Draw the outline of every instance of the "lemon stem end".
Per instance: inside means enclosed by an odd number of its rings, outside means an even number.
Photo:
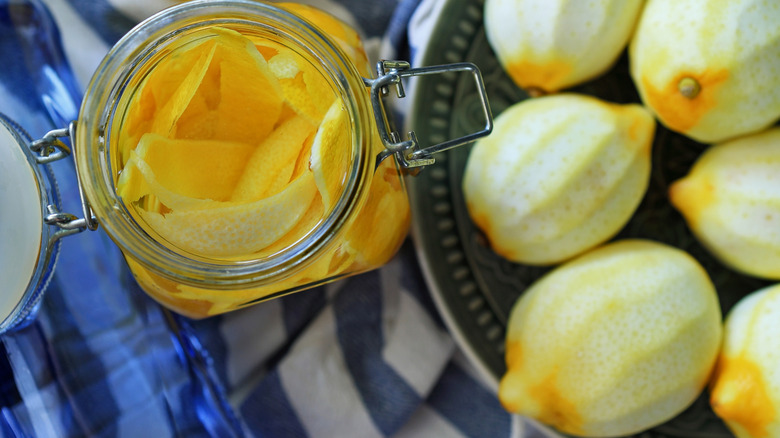
[[[678,89],[680,93],[684,96],[689,99],[693,99],[700,93],[701,89],[699,82],[695,79],[688,77],[684,77],[679,81],[678,85]]]

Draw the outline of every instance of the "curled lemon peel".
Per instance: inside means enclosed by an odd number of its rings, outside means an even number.
[[[153,134],[146,134],[141,140],[135,152],[153,169],[166,169],[158,174],[158,181],[165,187],[174,192],[188,197],[221,201],[229,200],[234,188],[244,172],[247,163],[255,148],[251,145],[244,143],[209,140],[187,140],[169,139]]]
[[[232,200],[239,201],[258,199],[277,193],[292,179],[299,154],[308,136],[314,131],[315,127],[307,120],[301,117],[293,117],[285,122],[256,147],[232,193]]]
[[[176,246],[194,253],[210,256],[228,256],[238,253],[249,253],[265,248],[286,234],[297,222],[306,210],[311,200],[316,193],[316,188],[311,182],[312,174],[307,172],[274,196],[249,203],[238,203],[228,202],[216,204],[210,207],[190,210],[176,210],[165,215],[141,210],[142,217],[156,232]]]
[[[159,116],[155,118],[152,124],[152,132],[168,136],[174,128],[175,124],[189,105],[204,77],[214,55],[217,46],[212,39],[202,45],[204,52],[194,64],[191,69],[184,77],[181,83],[173,94],[161,108],[158,112]]]
[[[313,171],[316,183],[327,211],[337,200],[347,175],[350,162],[351,131],[348,118],[339,101],[334,101],[324,118],[314,139],[311,150],[310,167]]]

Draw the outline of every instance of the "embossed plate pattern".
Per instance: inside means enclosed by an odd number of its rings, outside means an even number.
[[[413,212],[413,235],[425,276],[440,311],[459,344],[494,388],[504,372],[504,337],[508,316],[513,304],[530,284],[549,269],[515,264],[496,256],[485,244],[485,240],[469,219],[461,192],[461,178],[470,147],[461,147],[436,155],[436,163],[409,180]],[[714,259],[696,242],[681,217],[669,204],[666,193],[669,183],[685,175],[705,146],[658,126],[653,147],[653,169],[648,192],[631,220],[616,238],[640,237],[668,243],[687,251],[703,265],[710,275],[718,291],[724,315],[739,298],[769,283],[731,272]],[[483,0],[451,0],[445,5],[420,66],[465,61],[475,62],[482,71],[494,116],[512,104],[528,97],[503,72],[485,37],[482,21]],[[433,144],[480,129],[483,123],[478,99],[470,77],[454,75],[420,78],[416,88],[409,128],[415,131],[422,145]],[[732,436],[710,409],[705,393],[692,406],[671,421],[635,436],[639,438],[727,438]],[[641,102],[628,73],[627,57],[625,53],[606,75],[570,91],[592,95],[617,103]]]

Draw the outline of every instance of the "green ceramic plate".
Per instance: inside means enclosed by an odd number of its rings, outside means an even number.
[[[461,190],[461,178],[469,151],[468,145],[437,155],[436,162],[410,181],[413,215],[413,234],[428,285],[447,324],[462,348],[494,388],[504,372],[504,337],[508,316],[513,304],[530,284],[548,270],[512,263],[499,257],[486,247],[484,239],[468,218]],[[671,244],[689,252],[706,268],[718,290],[724,315],[739,298],[769,283],[731,272],[710,256],[694,239],[681,217],[670,205],[666,196],[668,184],[684,175],[705,146],[669,131],[658,125],[653,150],[653,169],[649,190],[634,216],[617,238],[642,237]],[[482,20],[483,0],[450,0],[445,5],[420,65],[433,65],[463,61],[476,63],[482,72],[494,116],[512,104],[528,97],[503,72],[485,37]],[[467,75],[422,77],[417,84],[409,126],[417,135],[423,147],[479,130],[484,124],[473,80]],[[732,437],[724,425],[712,412],[704,393],[690,408],[669,422],[637,436],[642,438],[683,437]],[[627,57],[625,54],[607,74],[572,91],[597,96],[605,100],[618,103],[641,102],[628,73]]]

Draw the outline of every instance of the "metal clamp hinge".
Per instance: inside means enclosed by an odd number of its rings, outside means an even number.
[[[377,158],[377,166],[387,157],[395,155],[400,165],[404,168],[417,168],[432,164],[435,160],[433,154],[451,149],[474,141],[489,134],[493,127],[493,120],[481,74],[477,66],[468,62],[417,68],[411,68],[409,63],[404,61],[380,61],[377,65],[377,79],[371,79],[363,78],[365,85],[371,88],[371,100],[379,135],[386,149]],[[395,87],[396,95],[400,98],[405,97],[405,91],[401,79],[407,77],[446,73],[453,72],[470,72],[474,80],[485,120],[485,124],[481,130],[466,135],[424,148],[420,147],[416,134],[410,130],[407,140],[401,140],[399,133],[390,126],[382,98],[389,94],[389,89],[391,85]]]
[[[96,230],[98,226],[97,219],[94,215],[90,206],[84,195],[80,182],[78,166],[75,166],[79,192],[82,208],[83,219],[72,214],[61,212],[53,205],[47,205],[47,213],[43,220],[46,224],[56,226],[68,234],[82,231],[86,229]],[[30,149],[36,153],[35,158],[39,164],[48,164],[71,155],[72,151],[61,139],[69,137],[73,142],[75,138],[76,122],[71,122],[68,127],[49,131],[40,139],[33,141],[30,145]]]

